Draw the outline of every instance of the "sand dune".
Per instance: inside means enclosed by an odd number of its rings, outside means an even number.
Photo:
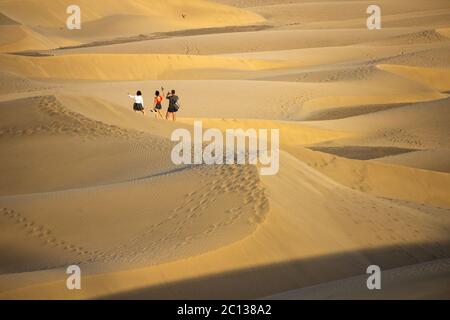
[[[425,84],[435,88],[441,91],[448,91],[450,88],[450,70],[447,70],[428,68],[410,67],[406,66],[384,65],[378,65],[379,68],[414,80]]]
[[[0,1],[0,299],[256,299],[260,298],[287,299],[449,299],[450,211],[450,97],[450,6],[448,0],[381,0],[382,30],[366,29],[367,1],[246,0],[188,1],[119,0],[79,1],[82,11],[82,30],[65,29],[67,0]],[[201,120],[204,128],[231,129],[280,129],[280,171],[274,176],[262,176],[257,165],[175,165],[171,160],[173,130],[182,128],[192,132],[194,120]],[[141,89],[147,111],[152,107],[153,94],[162,87],[177,90],[181,106],[175,122],[133,112],[129,94]],[[373,263],[382,268],[382,292],[366,290],[366,268]],[[82,290],[66,290],[66,267],[77,263],[82,269]]]
[[[338,120],[323,122],[318,121],[310,122],[309,125],[324,129],[345,130],[349,132],[358,133],[343,143],[350,143],[364,145],[393,146],[409,148],[428,149],[444,148],[449,146],[449,119],[442,115],[448,113],[449,103],[449,98],[434,101],[409,104],[374,113]]]
[[[372,42],[372,43],[376,43],[382,45],[413,45],[426,44],[437,43],[450,40],[445,35],[437,30],[427,30],[416,32],[395,36],[390,37],[390,38]]]
[[[280,167],[282,171],[279,175],[262,180],[271,196],[271,211],[262,225],[251,235],[243,240],[199,256],[152,267],[86,277],[85,290],[74,292],[59,289],[65,285],[60,281],[46,283],[2,293],[2,297],[30,297],[38,290],[42,298],[51,297],[56,293],[62,298],[89,298],[106,296],[135,298],[238,297],[243,298],[268,296],[271,292],[280,292],[325,281],[347,277],[354,273],[360,274],[368,261],[376,261],[387,268],[403,263],[408,264],[432,259],[436,256],[446,256],[447,247],[445,240],[448,233],[445,226],[448,220],[445,209],[431,216],[418,209],[393,204],[388,200],[378,199],[340,186],[315,171],[288,154],[283,153]],[[415,247],[414,243],[427,242],[426,238],[432,234],[437,243]],[[327,263],[327,258],[319,259],[324,254],[342,254],[342,258],[331,258],[333,263]],[[388,244],[395,245],[392,249],[386,248],[385,254],[377,255],[376,247],[381,249]],[[200,278],[197,282],[189,283],[188,279],[194,279],[202,275],[208,275],[207,285]],[[335,205],[340,203],[331,219],[328,205]],[[303,209],[297,212],[285,210],[286,206],[296,206]],[[221,285],[221,292],[209,290],[211,284]],[[243,270],[224,278],[219,276],[234,270]],[[310,259],[299,268],[297,259]],[[111,282],[115,283],[116,295],[109,288]],[[353,211],[354,206],[367,208],[363,211]],[[287,242],[279,237],[280,233],[291,240]],[[314,218],[309,214],[313,209],[315,213]],[[265,284],[257,280],[265,278]],[[10,281],[5,275],[5,284]],[[387,212],[381,215],[374,212]],[[240,291],[236,295],[237,285]],[[319,272],[317,264],[321,266]]]
[[[380,64],[388,64],[430,68],[437,67],[445,69],[449,69],[449,63],[447,57],[449,49],[447,41],[446,43],[432,44],[422,47],[418,50],[408,51],[408,49],[403,50],[398,54],[390,57],[382,58],[377,61]],[[411,48],[411,46],[407,46],[406,48]]]
[[[1,26],[12,25],[17,25],[20,24],[16,21],[15,21],[7,16],[1,13],[0,14],[0,24]]]
[[[268,207],[267,200],[255,169],[251,167],[227,167],[208,168],[167,166],[164,160],[170,151],[168,139],[158,138],[90,119],[68,110],[53,96],[14,101],[14,109],[5,104],[0,107],[2,114],[2,168],[9,168],[2,174],[9,187],[1,190],[3,224],[13,233],[5,232],[2,236],[2,244],[11,241],[16,233],[14,229],[23,230],[23,241],[18,242],[14,252],[35,252],[43,259],[38,259],[34,256],[20,258],[7,252],[3,253],[1,271],[7,273],[16,270],[17,264],[22,265],[21,272],[56,268],[75,259],[81,263],[104,264],[114,261],[128,267],[151,260],[155,264],[163,261],[192,255],[198,250],[203,251],[235,241],[252,231],[257,223],[263,219]],[[117,219],[135,219],[136,226],[140,231],[133,229],[121,240],[116,237],[107,245],[111,248],[105,251],[104,239],[118,232],[122,225]],[[101,196],[105,199],[116,198],[110,207],[101,209],[110,222],[110,229],[103,224],[102,229],[104,233],[99,239],[97,228],[92,228],[92,222],[104,220],[99,215],[98,200]],[[73,220],[67,220],[65,214],[58,223],[53,219],[62,209],[66,212],[71,205]],[[171,185],[184,180],[190,180],[190,188],[179,184],[178,190]],[[97,246],[103,250],[86,249],[85,244],[92,246],[94,239],[100,240]],[[122,213],[128,211],[135,206],[136,219]],[[36,147],[55,151],[36,155]],[[171,196],[164,202],[161,197],[161,192],[170,192]],[[31,179],[44,182],[39,185],[29,184]],[[128,256],[132,246],[137,254]],[[174,223],[179,225],[175,231],[170,231]],[[143,222],[141,218],[148,215],[148,223]],[[41,167],[40,171],[28,170],[35,167]],[[160,243],[167,243],[167,247],[160,247]],[[76,221],[82,223],[74,228]],[[66,232],[72,229],[72,236]],[[36,212],[36,207],[43,211]]]
[[[450,169],[448,161],[450,150],[444,148],[442,149],[430,150],[426,150],[413,152],[397,155],[391,155],[377,160],[387,163],[397,164],[407,166],[419,168],[427,170],[438,171],[450,173]]]
[[[247,3],[244,7],[263,16],[271,23],[287,28],[303,28],[308,29],[315,28],[319,29],[328,28],[365,28],[366,17],[360,13],[365,13],[368,5],[365,1],[355,1],[343,3],[338,1],[320,2],[296,1],[265,1],[263,2],[257,2],[253,5]],[[390,28],[402,26],[433,26],[442,27],[446,26],[446,19],[448,19],[449,11],[448,3],[443,0],[431,1],[427,3],[427,9],[424,11],[423,4],[420,0],[411,1],[406,4],[403,0],[395,2],[386,0],[376,3],[383,8],[383,25]]]
[[[155,1],[118,0],[98,1],[80,1],[76,4],[82,9],[82,29],[74,32],[65,28],[68,15],[66,14],[67,6],[74,4],[67,0],[54,1],[50,0],[41,1],[3,1],[0,5],[0,11],[2,15],[34,30],[38,33],[40,38],[47,39],[47,47],[40,46],[32,40],[25,41],[20,34],[10,34],[11,40],[16,40],[7,48],[11,51],[20,51],[25,49],[32,50],[46,49],[79,44],[92,41],[144,34],[155,32],[235,25],[248,25],[264,22],[263,18],[253,13],[232,7],[201,0],[186,2],[178,0],[172,0],[163,2]],[[10,21],[5,18],[5,22]]]
[[[325,94],[320,94],[320,96],[313,97],[303,104],[303,113],[305,114],[341,107],[352,107],[364,105],[394,104],[435,100],[446,97],[446,95],[442,94],[437,90],[420,84],[414,81],[407,81],[410,79],[400,79],[397,77],[392,77],[387,73],[375,73],[365,81],[354,80],[328,84],[328,83],[320,84],[324,89],[328,89]],[[373,85],[381,81],[387,85],[383,89]]]
[[[26,77],[20,76],[16,74],[2,71],[0,74],[0,94],[5,95],[12,93],[14,95],[18,93],[29,92],[34,92],[42,90],[50,89],[53,85],[32,80]]]
[[[286,63],[260,60],[248,60],[235,58],[207,57],[176,55],[81,55],[50,57],[42,57],[10,56],[2,55],[0,59],[0,64],[3,70],[34,78],[72,79],[83,80],[131,80],[154,79],[180,79],[195,78],[197,73],[202,78],[216,78],[227,71],[239,74],[240,71],[253,71],[286,67]]]
[[[152,136],[145,136],[142,132],[122,128],[87,118],[66,108],[53,97],[37,97],[27,99],[4,102],[0,104],[1,121],[2,157],[2,175],[5,182],[1,189],[0,194],[29,193],[58,190],[62,188],[73,188],[93,184],[102,184],[131,177],[122,173],[131,165],[126,161],[134,159],[141,167],[132,166],[133,175],[154,174],[170,168],[149,153],[142,147],[139,153],[135,153],[138,141],[143,145],[150,144],[154,150],[158,150],[165,155],[170,154],[171,146],[169,142]],[[107,157],[112,158],[118,157],[123,158],[108,165],[102,165],[103,161],[99,158],[83,161],[99,151],[98,143],[104,149]],[[39,148],[49,149],[47,153],[38,153]],[[40,180],[42,184],[33,184],[32,179]],[[43,170],[35,170],[36,166]],[[81,143],[81,148],[75,147]]]
[[[109,268],[108,263],[117,264],[124,268],[131,268],[141,265],[154,264],[190,256],[219,247],[238,240],[253,231],[257,223],[263,220],[268,207],[264,193],[259,184],[258,176],[253,168],[234,168],[225,167],[200,170],[194,168],[160,174],[141,179],[107,185],[76,189],[53,193],[37,193],[20,197],[2,197],[2,224],[9,230],[2,234],[2,243],[7,243],[15,249],[2,254],[1,273],[22,272],[53,269],[75,262],[94,268]],[[166,190],[170,185],[172,196],[165,201],[161,196],[161,190]],[[99,198],[110,203],[99,210],[98,204]],[[54,219],[62,209],[68,213],[59,219]],[[190,180],[189,188],[176,182]],[[101,223],[101,231],[94,227],[94,223]],[[35,252],[34,256],[25,256],[24,252]],[[127,231],[123,232],[123,223],[127,223]],[[124,211],[135,213],[123,215]],[[101,157],[101,149],[96,152]],[[20,240],[16,237],[19,230]],[[244,182],[242,177],[248,177]]]
[[[449,289],[449,259],[445,260],[440,260],[422,264],[393,269],[385,272],[383,276],[383,282],[386,284],[381,292],[370,292],[364,285],[367,275],[342,280],[302,289],[279,294],[267,298],[276,300],[297,299],[321,299],[326,296],[329,299],[394,299],[399,296],[410,299],[439,299],[450,294]]]
[[[334,30],[268,30],[262,33],[258,31],[240,32],[226,32],[227,30],[211,34],[192,35],[180,36],[178,34],[168,35],[163,39],[158,39],[161,35],[151,40],[133,41],[129,38],[129,42],[104,45],[100,43],[95,46],[56,50],[51,51],[54,55],[80,53],[151,53],[166,53],[179,54],[202,55],[269,51],[289,50],[306,48],[325,47],[355,44],[369,39],[373,41],[390,36],[394,37],[409,33],[410,29],[385,29],[378,33],[371,33],[366,30]]]
[[[81,0],[78,5],[83,8],[83,12],[84,20],[88,22],[97,20],[101,17],[111,16],[120,13],[124,15],[147,15],[153,17],[163,17],[166,25],[177,23],[180,26],[183,22],[189,26],[230,25],[236,25],[242,23],[254,23],[262,20],[257,15],[232,7],[201,0],[190,1],[189,3],[179,0],[171,0],[163,2],[151,1],[142,1],[128,0],[125,2],[117,0],[108,1],[102,0],[96,2]],[[0,7],[0,10],[5,14],[16,21],[33,26],[54,27],[58,27],[66,22],[66,15],[58,13],[66,12],[66,8],[72,3],[66,0],[60,0],[56,1],[46,0],[42,1],[32,0],[25,3],[21,1],[3,1]],[[186,14],[186,22],[181,16],[182,13]]]
[[[445,94],[413,81],[382,72],[367,81],[354,81],[350,83],[346,81],[324,81],[319,83],[303,82],[232,80],[236,75],[230,76],[229,80],[203,80],[189,81],[181,80],[96,82],[82,83],[78,81],[66,83],[59,85],[61,93],[65,94],[69,91],[71,96],[92,96],[123,107],[129,107],[130,101],[126,94],[139,89],[143,91],[144,96],[150,95],[162,85],[167,89],[176,88],[183,93],[183,104],[189,106],[181,111],[183,117],[194,118],[209,118],[297,120],[322,119],[339,118],[382,110],[390,107],[396,107],[419,101],[424,101],[446,98]],[[375,86],[380,80],[392,85],[381,89]],[[329,118],[326,113],[337,114]],[[412,94],[407,94],[411,90],[417,90]],[[355,95],[359,92],[366,95]],[[211,103],[215,107],[208,107]],[[262,71],[253,71],[257,74]],[[275,104],[281,107],[274,108]],[[224,72],[228,78],[228,72]],[[239,101],[239,104],[232,102]]]
[[[313,151],[307,150],[301,147],[287,146],[287,150],[301,160],[340,183],[353,189],[369,193],[377,196],[418,202],[439,206],[448,207],[449,203],[447,190],[449,186],[450,182],[448,174],[439,172],[415,169],[407,167],[384,164],[377,162],[365,162],[360,160],[344,159],[324,153],[319,154]],[[408,185],[404,185],[400,182],[408,179]]]
[[[14,25],[1,25],[0,29],[3,35],[0,41],[0,52],[13,52],[25,50],[29,49],[31,47],[37,50],[44,50],[49,49],[55,46],[54,42],[46,38],[35,32],[26,26],[13,24]]]

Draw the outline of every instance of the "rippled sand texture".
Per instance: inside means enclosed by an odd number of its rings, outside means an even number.
[[[112,0],[78,1],[82,14],[82,30],[69,30],[65,27],[67,0],[0,0],[0,299],[128,299],[245,298],[308,299],[450,298],[450,4],[448,0],[381,0],[382,30],[366,30],[366,1],[243,0],[193,1]],[[262,176],[255,165],[174,165],[171,160],[171,133],[178,128],[193,129],[193,120],[202,120],[204,128],[280,129],[280,170],[276,176]],[[176,123],[134,113],[127,93],[142,90],[148,108],[160,86],[178,91],[182,106]],[[366,290],[366,268],[373,263],[382,268],[382,291]],[[66,267],[76,264],[82,269],[82,291],[66,289]]]

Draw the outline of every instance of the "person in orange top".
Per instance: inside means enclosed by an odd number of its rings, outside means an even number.
[[[154,107],[152,111],[150,111],[155,113],[155,118],[159,117],[157,116],[159,115],[163,120],[163,116],[161,113],[162,106],[162,102],[164,98],[164,88],[162,87],[161,86],[162,94],[161,96],[159,91],[157,91],[155,92],[154,105]]]

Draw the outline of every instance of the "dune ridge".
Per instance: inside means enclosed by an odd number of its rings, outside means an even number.
[[[3,56],[0,59],[0,63],[3,70],[34,78],[72,79],[85,80],[127,80],[188,78],[190,76],[195,76],[195,72],[200,72],[204,69],[209,71],[207,77],[214,77],[214,70],[251,71],[286,67],[286,63],[270,61],[214,57],[206,57],[175,55],[83,55],[48,57]],[[112,69],[112,65],[117,66]]]
[[[152,267],[108,274],[96,275],[86,278],[85,286],[90,289],[72,293],[66,290],[61,291],[62,281],[51,282],[25,288],[3,292],[2,297],[14,296],[25,298],[38,289],[42,297],[51,297],[53,292],[59,292],[60,296],[67,298],[98,298],[111,294],[106,284],[114,281],[119,292],[115,297],[179,297],[229,297],[234,293],[237,283],[233,281],[220,281],[223,290],[214,294],[203,285],[179,287],[175,291],[162,288],[158,290],[158,285],[174,283],[183,279],[195,278],[202,274],[210,275],[223,273],[227,270],[251,269],[255,272],[253,277],[249,277],[245,280],[238,278],[241,285],[239,297],[246,298],[264,295],[271,291],[304,286],[325,277],[329,279],[350,274],[361,269],[367,259],[376,259],[377,255],[366,255],[363,249],[358,259],[357,249],[353,260],[344,259],[322,268],[318,275],[312,265],[310,269],[295,268],[283,277],[273,274],[269,285],[263,284],[256,286],[247,285],[261,274],[256,271],[258,266],[263,266],[268,263],[285,263],[288,270],[295,264],[295,257],[319,257],[321,252],[339,252],[369,246],[380,247],[384,243],[398,243],[394,250],[383,258],[385,268],[393,265],[391,263],[425,261],[436,256],[445,256],[447,248],[444,240],[448,231],[441,222],[447,221],[446,210],[441,210],[435,215],[420,213],[422,209],[415,209],[397,204],[393,206],[389,200],[379,199],[348,189],[343,194],[339,191],[342,187],[286,153],[282,153],[281,175],[263,179],[271,196],[271,211],[264,222],[253,234],[241,241],[190,259],[177,261]],[[421,250],[409,249],[400,238],[406,236],[414,242],[425,238],[430,232],[434,234],[439,233],[439,242],[431,246],[423,246]],[[385,224],[385,216],[375,215],[369,208],[374,202],[386,208],[390,215],[390,225]],[[334,219],[329,219],[328,202],[335,203],[336,196],[343,201]],[[301,214],[283,209],[288,203],[302,204]],[[358,205],[359,201],[364,203],[367,209],[357,214],[347,208]],[[282,232],[297,241],[285,242],[277,236]],[[317,208],[315,218],[308,215],[310,205]],[[321,199],[322,205],[317,206],[318,202],[304,201],[312,197]],[[365,228],[369,228],[372,236],[368,238]],[[397,230],[389,235],[382,230]],[[164,275],[164,283],[158,276],[162,271]],[[316,241],[318,232],[321,236],[320,244]],[[262,273],[270,279],[270,274],[260,269]],[[420,220],[421,227],[413,221],[417,218]],[[328,231],[333,230],[342,230],[337,234]],[[394,255],[399,255],[397,259],[391,260]],[[419,228],[419,233],[415,233],[414,228]],[[291,177],[286,181],[285,173]],[[405,232],[405,228],[411,228],[409,232]],[[362,243],[355,239],[365,239]],[[296,193],[296,197],[291,197],[292,193]],[[341,271],[337,275],[336,268]],[[298,242],[303,244],[300,248]],[[148,292],[144,289],[150,287]]]
[[[94,3],[90,1],[80,1],[76,4],[82,9],[82,28],[76,32],[66,29],[67,9],[72,3],[66,0],[50,1],[52,0],[36,1],[3,1],[0,5],[0,11],[4,17],[5,23],[12,20],[26,27],[32,28],[39,38],[45,39],[45,43],[40,45],[32,38],[14,42],[1,50],[16,51],[22,51],[27,46],[29,50],[49,49],[61,46],[78,45],[88,42],[149,33],[149,29],[153,31],[169,31],[207,27],[217,27],[233,25],[250,25],[264,22],[264,19],[256,14],[240,9],[203,0],[195,0],[188,3],[178,0],[170,0],[163,3],[159,1],[117,0],[109,1],[101,0]],[[19,40],[17,34],[15,38]]]
[[[435,88],[441,91],[448,91],[450,87],[450,70],[447,70],[428,68],[410,67],[406,66],[384,65],[379,65],[378,68],[406,77],[425,84]]]

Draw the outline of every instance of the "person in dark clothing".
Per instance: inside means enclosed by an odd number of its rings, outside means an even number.
[[[173,121],[177,120],[176,119],[176,111],[177,113],[180,107],[179,102],[179,98],[176,94],[175,90],[171,90],[171,92],[168,92],[166,98],[168,101],[169,99],[169,106],[166,115],[166,120],[168,120],[171,114]]]

